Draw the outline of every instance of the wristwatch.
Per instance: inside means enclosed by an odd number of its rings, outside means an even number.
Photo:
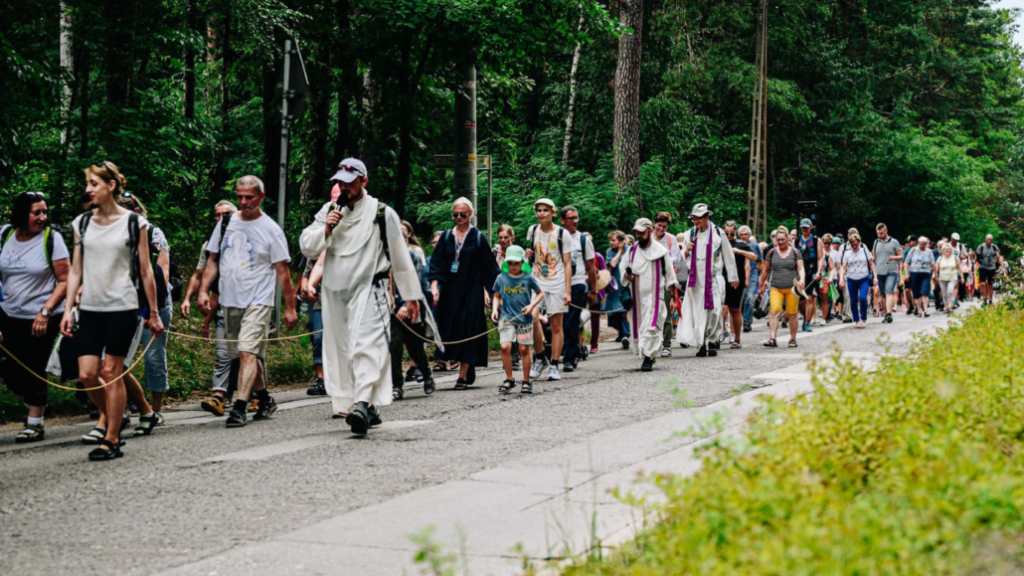
[[[43,307],[40,312],[40,315],[45,318],[49,318],[50,317],[52,313],[50,310],[45,307]]]

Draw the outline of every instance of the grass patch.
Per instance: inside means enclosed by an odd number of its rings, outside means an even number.
[[[567,575],[668,574],[775,574],[798,575],[839,574],[1024,574],[1024,353],[1024,312],[1009,305],[971,313],[963,323],[917,341],[908,357],[883,359],[880,369],[870,375],[851,363],[842,364],[835,381],[827,386],[816,383],[816,393],[791,402],[768,399],[752,419],[744,442],[716,443],[705,449],[703,470],[688,478],[662,474],[652,479],[666,493],[666,503],[656,508],[661,520],[610,558],[592,558],[564,570]]]

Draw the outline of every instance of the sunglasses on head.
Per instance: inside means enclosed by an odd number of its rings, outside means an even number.
[[[457,211],[452,213],[452,217],[455,218],[466,218],[470,215],[469,214],[468,212],[457,212]]]
[[[108,165],[107,161],[103,160],[94,164],[94,166],[100,168],[104,168],[104,169],[108,167],[107,165]]]
[[[340,164],[338,168],[346,171],[357,174],[360,176],[365,176],[362,170],[355,166],[350,164]]]

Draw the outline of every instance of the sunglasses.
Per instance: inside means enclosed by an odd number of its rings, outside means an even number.
[[[355,166],[350,164],[340,164],[338,169],[346,170],[344,171],[357,174],[360,176],[365,176],[362,170]]]
[[[469,212],[453,212],[452,215],[453,219],[463,218],[467,218],[469,216]]]
[[[691,216],[690,219],[692,221],[697,221],[706,218],[706,216]]]
[[[571,221],[579,221],[579,216],[574,216],[572,217],[567,217],[563,218],[564,220]]]
[[[726,232],[726,236],[730,238],[732,238],[736,237],[736,234],[734,233]]]

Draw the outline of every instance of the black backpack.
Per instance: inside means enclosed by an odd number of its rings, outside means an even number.
[[[128,212],[128,239],[126,244],[130,249],[130,277],[136,291],[140,310],[148,308],[148,299],[141,281],[141,267],[138,246],[141,231],[138,214],[134,212]],[[85,211],[79,220],[78,244],[83,246],[82,256],[84,265],[84,247],[85,233],[93,215],[93,211]],[[163,283],[164,302],[166,302],[166,282]],[[158,300],[158,307],[161,281],[157,283]],[[147,231],[147,243],[149,240]],[[162,277],[162,270],[159,275]]]

